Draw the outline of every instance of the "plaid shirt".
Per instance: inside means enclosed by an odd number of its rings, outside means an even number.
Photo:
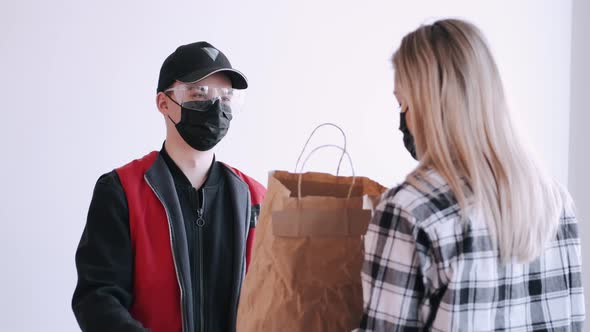
[[[421,180],[433,193],[427,193],[405,183],[386,193],[376,212],[365,239],[366,256],[362,274],[364,301],[364,314],[359,331],[496,331],[500,330],[521,331],[582,331],[585,315],[581,271],[580,247],[576,219],[571,208],[564,210],[555,240],[549,243],[544,254],[530,264],[500,264],[498,250],[492,243],[485,221],[480,218],[471,218],[467,226],[459,220],[459,206],[445,181],[433,170],[428,174],[429,182]]]

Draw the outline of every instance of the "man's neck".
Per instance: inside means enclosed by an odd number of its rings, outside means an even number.
[[[182,138],[168,137],[165,142],[165,149],[170,157],[184,174],[195,188],[200,188],[205,181],[212,164],[214,156],[213,151],[205,151],[207,152],[198,151],[189,146]]]

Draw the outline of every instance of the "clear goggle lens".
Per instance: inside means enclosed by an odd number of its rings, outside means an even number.
[[[197,111],[204,111],[200,106],[205,102],[214,102],[219,101],[223,108],[232,112],[236,112],[240,110],[243,105],[245,95],[244,91],[232,88],[224,88],[186,84],[182,84],[166,90],[164,91],[167,93],[173,92],[175,97],[174,99],[185,108]]]

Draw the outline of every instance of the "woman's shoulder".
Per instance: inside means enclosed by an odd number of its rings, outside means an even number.
[[[564,228],[571,232],[575,231],[577,237],[577,228],[576,207],[573,199],[568,190],[562,185],[558,183],[557,185],[558,195],[560,195],[560,198],[562,206],[562,211],[560,217],[559,230]]]
[[[433,215],[445,210],[458,208],[455,198],[447,183],[439,173],[434,170],[429,170],[412,176],[412,179],[407,178],[401,183],[387,191],[383,196],[379,209],[397,209],[410,215],[418,222],[429,218]]]

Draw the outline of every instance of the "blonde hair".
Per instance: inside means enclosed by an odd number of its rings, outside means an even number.
[[[396,81],[408,107],[410,120],[420,162],[417,168],[406,179],[417,186],[420,179],[427,178],[427,170],[434,169],[447,181],[461,208],[461,215],[465,221],[474,208],[485,218],[493,238],[499,250],[502,261],[506,262],[514,258],[520,262],[529,262],[542,254],[548,242],[555,236],[563,204],[560,186],[546,175],[525,148],[514,130],[505,98],[503,86],[497,67],[483,36],[477,27],[463,20],[445,19],[421,27],[405,36],[393,57]]]

